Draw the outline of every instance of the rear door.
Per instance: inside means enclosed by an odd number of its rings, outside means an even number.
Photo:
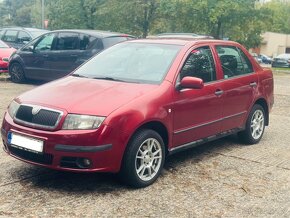
[[[238,127],[242,127],[247,117],[247,113],[249,109],[252,104],[255,94],[257,90],[258,78],[257,74],[254,71],[251,62],[245,54],[240,48],[233,46],[217,45],[216,49],[222,68],[224,78],[222,84],[221,88],[223,93],[223,108],[222,115],[223,119],[222,124],[222,131],[225,131],[237,128]]]

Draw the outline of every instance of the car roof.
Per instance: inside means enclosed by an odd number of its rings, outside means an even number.
[[[183,46],[189,44],[197,44],[204,43],[209,44],[216,43],[220,43],[229,45],[233,44],[237,44],[236,42],[230,41],[221,40],[211,39],[187,38],[147,38],[145,39],[141,39],[131,40],[127,42],[129,43],[133,42],[132,43],[136,42],[147,43],[166,44],[179,45]]]
[[[186,38],[193,39],[215,39],[211,36],[207,35],[203,35],[192,33],[162,33],[160,34],[154,35],[147,37],[150,38],[181,38],[181,39],[185,38],[188,39]]]
[[[74,32],[81,33],[93,36],[100,38],[116,37],[120,36],[121,37],[128,37],[135,38],[134,36],[127,34],[115,32],[105,31],[96,30],[78,29],[64,29],[60,30],[56,30],[51,32]]]
[[[290,54],[288,53],[284,53],[286,54],[281,54],[276,57],[277,58],[290,58]]]
[[[49,30],[35,28],[25,27],[3,27],[2,30],[11,30],[9,29],[14,30],[20,30],[35,31],[47,31]]]

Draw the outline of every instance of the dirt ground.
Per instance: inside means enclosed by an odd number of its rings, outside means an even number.
[[[26,164],[7,155],[4,151],[0,148],[0,217],[280,217],[290,217],[290,74],[275,73],[275,104],[270,117],[270,126],[266,128],[264,136],[259,144],[251,146],[241,145],[235,136],[224,138],[172,156],[168,159],[161,176],[152,186],[142,189],[134,190],[120,184],[114,175],[108,174],[80,174],[59,172]],[[0,77],[0,116],[1,120],[8,104],[17,95],[36,86],[35,84],[25,85],[14,84]]]

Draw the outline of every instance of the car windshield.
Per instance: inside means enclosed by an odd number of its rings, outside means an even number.
[[[0,48],[9,48],[9,46],[4,43],[5,42],[0,41]]]
[[[98,79],[103,79],[119,81],[142,83],[160,83],[165,76],[175,57],[181,48],[181,46],[177,45],[142,43],[137,42],[131,43],[127,43],[125,42],[111,47],[98,54],[85,64],[78,69],[72,74],[73,76],[86,77]]]

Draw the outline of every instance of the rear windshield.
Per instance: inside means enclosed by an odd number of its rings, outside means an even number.
[[[167,73],[170,66],[181,48],[181,46],[177,45],[142,43],[120,43],[105,50],[94,57],[74,72],[73,76],[87,77],[97,79],[107,79],[119,81],[139,83],[144,83],[157,84],[162,81]]]
[[[126,36],[118,36],[116,37],[112,37],[104,38],[103,41],[104,48],[106,48],[111,47],[111,46],[116,44],[120,42],[126,41],[131,39],[135,39],[134,38]]]

